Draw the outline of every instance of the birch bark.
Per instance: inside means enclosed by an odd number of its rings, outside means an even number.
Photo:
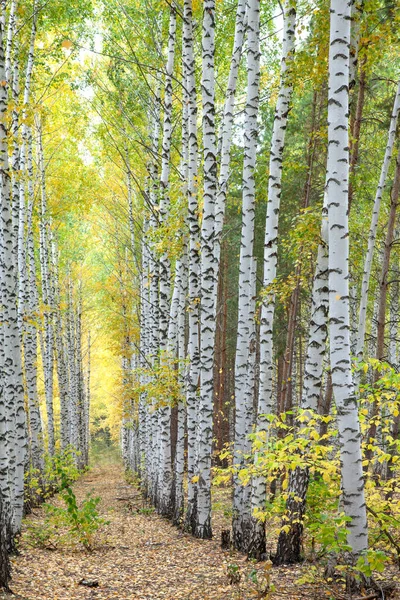
[[[14,535],[19,532],[22,519],[24,495],[24,474],[27,446],[21,351],[21,336],[18,326],[17,303],[17,273],[14,254],[13,225],[11,203],[11,182],[9,165],[6,114],[8,104],[3,39],[4,41],[5,2],[1,2],[0,35],[0,115],[0,155],[1,195],[0,203],[1,213],[0,281],[3,310],[2,331],[4,336],[3,349],[3,386],[6,426],[5,434],[9,442],[7,456],[3,457],[4,473],[8,461],[8,475],[11,487],[2,480],[5,506],[10,497],[13,509],[13,520],[12,527]]]
[[[248,391],[251,365],[249,361],[254,323],[255,272],[253,266],[254,227],[255,213],[255,181],[254,174],[256,163],[258,132],[257,121],[259,98],[260,60],[259,35],[260,0],[249,0],[247,4],[247,16],[248,20],[247,31],[248,38],[247,51],[247,95],[244,126],[244,150],[241,247],[240,251],[239,278],[238,325],[235,364],[235,429],[234,462],[237,472],[234,477],[233,510],[233,518],[232,522],[234,546],[240,551],[246,552],[248,546],[251,527],[251,509],[248,491],[250,484],[245,485],[241,482],[239,474],[245,464],[248,447],[248,437],[251,432],[253,405],[252,395]]]
[[[284,30],[281,65],[280,89],[275,114],[271,146],[269,166],[268,199],[264,248],[264,271],[263,284],[265,291],[265,296],[262,303],[260,329],[260,375],[258,397],[258,412],[257,429],[259,433],[266,431],[268,422],[264,415],[272,412],[273,394],[272,383],[274,364],[272,343],[275,302],[274,294],[270,292],[269,288],[276,278],[277,258],[277,243],[281,190],[282,186],[282,162],[287,122],[293,88],[291,80],[291,66],[294,54],[296,10],[292,4],[286,1],[284,5]],[[265,552],[265,528],[262,522],[253,517],[252,522],[252,529],[248,551],[250,556],[259,559]],[[256,475],[252,483],[252,509],[261,509],[265,506],[266,494],[266,488],[264,478]],[[258,457],[254,456],[257,464]]]
[[[201,291],[200,314],[200,401],[198,415],[198,457],[197,474],[198,478],[197,503],[197,518],[195,532],[195,536],[203,539],[212,538],[211,521],[211,468],[213,413],[213,388],[215,327],[217,276],[214,252],[215,220],[215,204],[217,177],[215,119],[215,0],[204,0],[202,34],[202,79],[201,83],[203,112],[202,116],[203,130],[203,173],[204,177],[203,208],[201,231]]]
[[[160,190],[160,226],[167,222],[169,211],[169,184],[172,130],[172,79],[174,67],[177,21],[175,9],[172,5],[170,15],[166,72],[164,102],[164,114],[161,165]],[[161,439],[159,505],[159,513],[168,518],[173,517],[172,493],[171,432],[171,406],[168,404],[160,408],[160,433]],[[160,260],[160,361],[166,360],[162,354],[166,352],[168,345],[168,326],[170,306],[170,285],[171,267],[168,255],[165,251]]]
[[[184,0],[183,42],[184,66],[184,80],[186,84],[188,99],[188,124],[189,148],[187,193],[188,197],[189,255],[188,320],[188,355],[189,363],[187,379],[187,425],[188,447],[187,469],[188,473],[188,485],[187,508],[185,519],[185,528],[194,533],[197,520],[197,486],[193,479],[196,473],[196,441],[197,437],[196,416],[196,408],[198,401],[199,369],[199,284],[200,262],[199,249],[200,241],[198,217],[197,183],[198,165],[197,114],[197,100],[195,76],[195,59],[194,54],[192,0]]]
[[[158,355],[160,344],[160,330],[159,326],[160,320],[159,289],[160,267],[158,259],[154,248],[150,240],[148,240],[150,252],[149,268],[150,286],[150,306],[151,310],[150,319],[150,328],[149,351],[150,363],[153,367],[158,359]],[[160,107],[159,90],[156,90],[155,104],[156,102],[152,124],[151,143],[153,159],[150,162],[149,168],[150,182],[150,190],[149,197],[151,214],[150,217],[150,230],[155,230],[158,224],[157,212],[159,193],[159,181],[157,159],[159,148],[160,126],[160,117],[159,113]],[[152,442],[151,457],[151,472],[150,487],[151,497],[154,505],[157,506],[158,501],[160,450],[159,437],[160,433],[159,428],[159,420],[154,398],[149,398],[152,405],[151,420]]]
[[[218,181],[216,201],[215,220],[215,231],[214,250],[217,272],[219,271],[221,248],[221,238],[224,221],[226,198],[230,173],[230,167],[232,136],[234,118],[235,98],[239,68],[242,54],[247,22],[246,15],[246,10],[247,0],[238,0],[235,27],[234,42],[226,93],[223,116],[220,133],[220,169]]]
[[[350,325],[348,263],[349,257],[348,216],[347,210],[348,204],[349,149],[348,128],[350,18],[350,6],[346,0],[331,0],[330,19],[329,81],[328,102],[328,150],[326,186],[328,213],[329,243],[329,312],[330,358],[333,390],[336,402],[341,455],[341,469],[344,513],[351,519],[348,525],[348,542],[355,557],[368,548],[368,535],[361,450],[361,438],[358,417],[358,411],[351,368],[350,343]]]
[[[27,320],[25,334],[24,354],[25,364],[26,389],[28,401],[29,415],[29,437],[30,465],[38,472],[39,476],[44,473],[44,445],[42,421],[40,411],[37,384],[39,305],[36,272],[33,226],[33,216],[34,196],[32,179],[33,175],[31,138],[29,136],[27,164],[29,197],[27,215],[27,287],[29,294],[27,309]]]
[[[25,76],[23,95],[21,133],[21,143],[19,151],[19,167],[21,175],[21,180],[19,183],[19,198],[15,195],[14,201],[15,207],[19,206],[18,245],[18,269],[19,277],[18,310],[19,320],[21,331],[26,320],[24,317],[26,313],[29,302],[29,287],[27,270],[26,221],[26,206],[25,191],[26,177],[23,176],[26,172],[28,180],[28,186],[33,184],[31,178],[31,170],[27,164],[27,154],[31,136],[30,128],[27,123],[31,84],[32,75],[34,63],[34,51],[36,35],[36,3],[34,1],[31,34]],[[18,122],[16,118],[16,124],[18,127]]]
[[[42,300],[44,307],[44,326],[43,365],[45,381],[46,410],[47,414],[48,449],[49,455],[53,456],[55,452],[55,433],[53,403],[54,381],[54,342],[53,319],[53,308],[52,285],[50,268],[49,243],[49,224],[47,206],[47,197],[43,149],[42,136],[42,125],[39,119],[36,120],[38,135],[37,153],[40,182],[41,196],[40,229],[40,259],[42,290]]]

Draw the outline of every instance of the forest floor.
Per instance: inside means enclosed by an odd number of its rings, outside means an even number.
[[[246,600],[251,598],[324,600],[345,598],[322,583],[298,585],[298,579],[311,569],[309,563],[293,567],[272,568],[268,573],[276,591],[269,595],[261,595],[261,584],[255,584],[254,566],[236,552],[223,552],[220,547],[220,530],[229,526],[229,519],[222,502],[218,502],[214,522],[214,539],[210,541],[198,540],[182,532],[154,513],[144,502],[139,492],[133,486],[126,484],[121,464],[104,464],[93,468],[73,485],[79,502],[90,492],[101,497],[100,512],[110,523],[102,527],[95,550],[89,553],[80,548],[60,547],[52,551],[30,546],[23,533],[20,548],[20,555],[13,559],[13,575],[11,587],[15,595],[9,598],[24,600],[65,600],[92,599],[103,600],[117,598],[121,600]],[[230,585],[227,575],[227,565],[233,565],[241,574],[240,584]],[[26,521],[43,519],[44,509],[36,509]],[[262,582],[265,564],[257,565],[258,580]],[[82,585],[82,581],[99,584],[92,588]]]

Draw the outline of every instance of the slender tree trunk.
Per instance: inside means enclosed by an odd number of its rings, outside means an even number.
[[[188,355],[189,363],[187,379],[187,420],[188,452],[187,464],[188,478],[187,510],[185,520],[185,528],[194,534],[197,520],[197,485],[193,479],[197,472],[196,441],[197,436],[196,415],[196,409],[198,402],[199,368],[199,297],[200,293],[199,282],[200,267],[199,244],[200,240],[198,218],[197,179],[198,146],[197,137],[197,112],[194,51],[193,44],[193,27],[192,0],[184,0],[183,44],[184,62],[184,80],[186,84],[189,104],[188,109],[189,155],[188,166],[188,182],[187,186],[188,202],[189,252],[188,325]]]
[[[75,321],[76,325],[76,360],[75,364],[77,385],[78,389],[77,394],[78,429],[77,436],[78,449],[79,453],[77,462],[79,470],[85,468],[85,425],[86,421],[85,412],[85,389],[83,371],[82,346],[82,286],[80,281],[78,292],[78,297],[76,315]]]
[[[251,378],[254,374],[254,366],[250,360],[251,349],[254,333],[255,287],[256,273],[253,256],[255,208],[255,181],[254,174],[256,163],[258,132],[257,121],[259,98],[260,60],[259,35],[260,5],[259,0],[248,0],[248,16],[247,87],[247,97],[245,113],[244,132],[243,196],[242,205],[242,226],[239,271],[239,284],[238,323],[235,368],[235,404],[236,408],[234,456],[234,464],[237,471],[234,476],[233,509],[233,544],[240,551],[247,552],[251,527],[250,483],[244,486],[240,479],[240,471],[244,466],[246,461],[245,457],[248,453],[248,437],[251,433],[253,406],[253,397],[250,390],[254,391],[254,384],[251,386]]]
[[[177,425],[174,463],[173,516],[173,523],[178,526],[183,525],[184,513],[184,482],[185,460],[185,448],[186,406],[183,399],[186,391],[185,381],[186,377],[186,368],[185,364],[186,352],[186,299],[188,291],[188,240],[186,235],[183,240],[183,245],[181,255],[176,264],[174,294],[171,303],[171,317],[172,315],[172,305],[176,304],[176,342],[175,355],[178,361],[177,368],[177,375],[182,397],[178,402],[177,411]],[[189,162],[189,124],[188,120],[189,108],[189,99],[186,81],[183,81],[182,133],[182,155],[180,167],[180,172],[182,183],[182,193],[184,198],[187,194],[187,189]],[[183,77],[185,77],[185,50],[183,46],[182,65]],[[170,326],[172,321],[170,316]]]
[[[38,118],[37,122],[38,138],[38,162],[41,190],[40,240],[40,259],[42,286],[42,300],[44,307],[44,342],[43,346],[44,354],[42,358],[44,371],[47,420],[48,440],[48,451],[50,456],[53,456],[55,452],[55,430],[53,405],[54,383],[54,352],[53,307],[52,287],[50,267],[49,246],[49,225],[47,207],[47,198],[44,161],[42,139],[42,125]]]
[[[234,118],[235,98],[238,75],[242,54],[246,28],[247,18],[246,19],[247,0],[238,0],[235,25],[234,41],[223,114],[223,118],[220,133],[220,169],[217,188],[215,215],[215,229],[214,254],[217,272],[219,272],[221,249],[221,237],[223,228],[227,193],[230,173],[230,168],[232,133]]]
[[[280,200],[282,184],[282,161],[286,128],[292,93],[291,68],[294,52],[296,10],[291,3],[285,1],[284,8],[284,30],[281,67],[281,78],[279,94],[275,114],[270,156],[267,211],[264,250],[264,270],[263,285],[266,290],[275,281],[277,265],[277,243]],[[274,364],[272,344],[275,301],[274,295],[267,291],[262,303],[260,329],[260,376],[258,398],[258,411],[257,432],[261,433],[267,430],[268,422],[265,415],[272,412],[273,402],[272,383]],[[265,528],[264,523],[253,517],[252,522],[252,529],[248,553],[252,557],[259,559],[265,554]],[[252,484],[252,510],[264,509],[266,498],[266,486],[263,476],[254,476]],[[255,465],[259,457],[255,454]]]
[[[368,246],[365,259],[361,289],[358,325],[358,332],[356,342],[356,356],[360,361],[363,356],[365,338],[367,314],[368,294],[377,229],[382,196],[392,155],[400,106],[400,81],[396,93],[392,115],[391,117],[387,143],[378,186],[375,198],[371,223],[368,238]]]
[[[283,365],[282,384],[280,388],[281,398],[281,403],[284,411],[289,411],[292,407],[292,383],[293,359],[295,340],[296,327],[300,303],[299,299],[301,283],[302,262],[301,258],[296,266],[295,276],[296,284],[292,294],[289,307],[287,339]],[[312,176],[313,172],[314,162],[318,144],[315,135],[316,128],[319,124],[319,119],[317,115],[317,109],[318,93],[314,92],[312,101],[311,124],[309,137],[309,141],[307,147],[307,172],[302,201],[302,209],[308,208],[310,201]]]
[[[214,253],[215,219],[215,207],[217,179],[215,120],[215,0],[204,0],[203,11],[202,56],[202,76],[201,87],[202,91],[203,155],[204,159],[203,168],[204,177],[203,206],[201,233],[201,288],[200,321],[200,401],[198,415],[198,457],[197,474],[198,478],[197,503],[197,518],[195,532],[196,537],[206,539],[212,537],[211,520],[211,469],[213,414],[213,388],[216,301],[217,285],[217,272]]]
[[[87,336],[87,363],[86,382],[85,405],[85,464],[88,465],[89,463],[90,439],[90,419],[91,397],[91,344],[92,346],[91,337],[91,333],[89,329]]]
[[[348,204],[350,213],[354,195],[354,180],[359,157],[359,145],[363,111],[365,99],[366,83],[366,62],[364,58],[362,62],[361,67],[357,99],[355,114],[351,130],[350,159],[349,188],[349,197]]]
[[[186,410],[185,403],[181,400],[178,404],[176,451],[175,454],[175,482],[174,523],[180,526],[184,513],[184,477],[185,457],[184,453],[185,443],[185,434]],[[185,388],[185,368],[183,362],[186,356],[185,347],[185,309],[187,290],[187,260],[184,256],[182,269],[183,273],[183,280],[180,289],[178,320],[177,324],[178,328],[177,338],[178,350],[178,376],[183,395]]]
[[[183,366],[181,362],[184,357],[185,345],[185,300],[187,284],[186,277],[187,269],[186,252],[186,248],[184,248],[182,257],[177,260],[174,284],[174,289],[171,304],[168,335],[168,358],[170,362],[170,368],[175,368],[177,371],[177,377],[183,393]],[[185,407],[183,401],[179,399],[177,409],[177,431],[173,485],[172,496],[173,501],[171,504],[173,512],[173,518],[174,524],[179,525],[183,514],[183,491],[184,457],[185,413]],[[177,365],[173,365],[175,361],[179,361]]]
[[[0,110],[0,143],[1,209],[0,281],[3,311],[2,320],[3,347],[2,368],[3,393],[5,410],[2,416],[6,422],[4,437],[0,444],[5,449],[5,454],[0,460],[2,473],[0,479],[0,484],[4,502],[3,510],[7,511],[9,502],[11,501],[13,512],[12,530],[14,534],[19,532],[22,519],[24,499],[24,475],[27,445],[21,351],[21,334],[18,327],[17,300],[18,283],[14,252],[13,226],[11,204],[11,182],[8,155],[7,124],[5,120],[8,104],[3,41],[4,37],[5,2],[1,2],[0,45]],[[4,476],[10,481],[12,487],[4,480]]]
[[[68,392],[69,436],[69,444],[77,451],[79,443],[78,440],[79,427],[78,422],[78,384],[76,376],[76,341],[75,314],[73,300],[73,289],[71,279],[68,284],[68,304],[66,322],[67,335],[68,377]]]
[[[146,239],[147,229],[147,220],[145,219],[143,225],[143,234],[141,264],[140,291],[140,331],[139,354],[139,365],[140,369],[144,370],[148,367],[147,358],[149,354],[149,320],[150,308],[149,287],[149,252]],[[144,495],[147,496],[149,492],[150,466],[151,465],[150,416],[146,392],[142,392],[139,401],[139,431],[140,453],[141,485]],[[139,382],[143,387],[147,381],[147,376],[141,373],[139,376]]]
[[[4,116],[7,110],[7,87],[4,83],[0,87],[0,163],[1,185],[1,207],[6,209],[6,213],[1,212],[0,229],[1,227],[0,244],[0,286],[2,304],[1,308],[0,331],[1,338],[0,351],[0,364],[2,389],[6,380],[7,373],[6,352],[7,335],[6,324],[7,312],[5,304],[8,290],[7,281],[8,260],[5,235],[10,225],[9,202],[7,195],[9,188],[8,156],[7,137],[7,128]],[[0,393],[0,400],[0,585],[7,587],[10,577],[10,565],[8,557],[8,552],[12,544],[11,522],[12,518],[12,495],[9,478],[11,446],[12,442],[10,438],[8,425],[11,407],[9,394]],[[4,1],[1,5],[0,32],[0,75],[5,82],[5,64],[4,47],[6,8]],[[10,276],[14,275],[11,269]]]
[[[55,291],[54,300],[54,330],[57,374],[60,405],[60,434],[61,450],[65,450],[69,442],[69,432],[70,426],[68,410],[68,380],[66,351],[63,332],[63,318],[61,304],[61,296],[58,263],[58,250],[55,240],[52,244],[52,275],[54,280],[53,287]]]
[[[377,322],[377,329],[376,360],[381,361],[386,359],[385,342],[386,316],[387,308],[387,300],[389,284],[388,278],[390,263],[390,258],[393,245],[400,186],[400,149],[399,151],[396,163],[396,171],[391,196],[391,201],[385,242],[379,284],[379,296]],[[377,425],[377,419],[379,408],[378,400],[374,400],[370,413],[371,419],[367,435],[367,447],[365,451],[365,459],[371,461],[373,454],[373,450],[369,445],[376,443]],[[375,383],[379,378],[381,373],[379,369],[376,369],[374,375]]]
[[[160,268],[159,261],[153,245],[149,239],[150,258],[149,263],[150,293],[150,305],[151,313],[149,319],[150,328],[149,355],[150,364],[154,367],[156,363],[160,346],[160,319],[159,290]],[[159,191],[159,182],[157,158],[159,150],[160,126],[160,108],[159,89],[156,89],[155,102],[151,136],[152,159],[149,166],[150,184],[149,200],[151,212],[149,224],[151,232],[157,228],[158,222],[157,218]],[[158,501],[160,450],[159,414],[156,408],[154,398],[149,398],[152,405],[151,418],[151,467],[150,490],[152,502],[157,507]]]
[[[175,54],[177,18],[175,9],[172,5],[170,13],[169,33],[164,100],[164,117],[162,147],[160,189],[160,222],[161,226],[167,221],[169,210],[169,182],[172,126],[172,78],[174,66],[174,58]],[[161,441],[159,503],[158,509],[161,515],[169,518],[173,517],[172,494],[172,480],[171,433],[171,406],[167,405],[160,408],[160,429]],[[165,360],[161,354],[166,352],[168,345],[168,326],[170,306],[170,263],[168,254],[164,253],[160,261],[160,343],[161,361]]]
[[[348,543],[354,556],[358,555],[368,548],[368,534],[361,450],[361,438],[357,405],[351,368],[349,291],[348,272],[349,249],[348,226],[348,183],[349,171],[348,148],[348,102],[350,23],[350,9],[346,0],[331,0],[330,19],[329,86],[328,113],[328,152],[326,186],[328,213],[329,241],[329,312],[330,356],[333,390],[336,402],[341,455],[341,469],[344,513],[351,520],[348,524]]]
[[[321,243],[318,249],[316,270],[313,283],[311,313],[309,329],[309,337],[304,368],[304,378],[300,406],[301,410],[316,411],[321,393],[322,377],[328,330],[328,250],[325,241],[328,235],[326,219],[326,206],[324,206],[321,233]],[[291,564],[301,561],[303,522],[306,506],[306,497],[309,479],[309,469],[298,467],[289,473],[288,492],[288,499],[286,505],[286,513],[283,519],[281,532],[279,536],[276,554],[274,558],[275,564]]]
[[[37,386],[38,337],[39,306],[36,274],[33,227],[33,211],[34,197],[32,180],[33,174],[31,140],[30,135],[27,158],[29,199],[27,219],[27,281],[29,296],[27,308],[27,317],[24,352],[26,385],[29,413],[29,436],[30,464],[40,477],[44,472],[44,441]]]

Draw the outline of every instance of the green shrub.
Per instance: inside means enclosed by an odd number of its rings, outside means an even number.
[[[31,545],[55,549],[61,541],[71,541],[82,544],[87,551],[93,551],[95,543],[95,535],[102,524],[109,524],[99,515],[98,508],[100,497],[93,497],[89,493],[79,507],[76,496],[70,485],[75,478],[76,471],[62,460],[56,457],[52,462],[54,476],[65,506],[57,506],[50,504],[45,504],[45,519],[43,523],[28,523],[28,541]]]

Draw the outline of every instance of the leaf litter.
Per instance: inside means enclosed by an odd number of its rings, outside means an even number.
[[[13,576],[11,585],[14,595],[0,594],[0,598],[12,598],[16,600],[111,600],[115,598],[122,600],[243,600],[266,597],[270,600],[327,600],[337,598],[327,586],[312,584],[299,585],[297,581],[310,567],[306,563],[292,567],[273,567],[270,577],[276,591],[267,596],[260,596],[246,579],[246,575],[255,568],[262,572],[266,564],[251,565],[244,556],[234,551],[224,552],[220,546],[221,531],[229,526],[230,517],[220,509],[214,513],[214,540],[198,540],[176,528],[168,521],[158,516],[143,499],[139,491],[125,482],[121,465],[109,464],[94,468],[73,485],[78,501],[83,501],[89,490],[101,498],[100,513],[110,523],[102,528],[95,550],[90,553],[76,547],[60,547],[55,549],[45,549],[29,546],[23,532],[19,548],[20,554],[13,559]],[[243,575],[240,587],[229,584],[226,566],[234,564]],[[36,509],[27,521],[44,519],[44,509]],[[400,594],[392,597],[400,600]]]

